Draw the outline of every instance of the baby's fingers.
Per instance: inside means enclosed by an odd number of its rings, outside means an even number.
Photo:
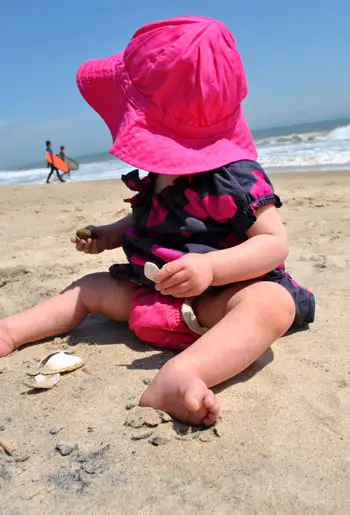
[[[86,253],[86,245],[87,241],[85,240],[79,239],[79,238],[75,236],[76,237],[71,237],[70,240],[75,246],[76,250],[80,252],[85,251]]]
[[[95,247],[94,243],[92,239],[88,239],[84,241],[84,243],[83,252],[88,254],[92,254],[96,252],[95,251],[94,247]]]
[[[166,263],[160,270],[157,274],[155,278],[155,282],[159,284],[160,283],[173,276],[184,269],[183,262],[183,258],[179,258],[171,262]]]
[[[89,239],[86,243],[87,243],[85,252],[92,254],[98,254],[100,251],[98,247],[99,243],[97,240],[93,239]]]
[[[172,287],[181,283],[189,279],[188,275],[185,270],[183,270],[177,273],[176,273],[168,278],[156,283],[155,289],[159,291],[163,292],[163,290],[167,290]]]
[[[82,240],[78,239],[77,240],[75,244],[76,246],[76,250],[80,252],[86,252],[87,245],[87,241],[86,240]]]
[[[184,282],[176,285],[166,289],[159,291],[163,295],[169,295],[178,298],[185,298],[190,296],[191,289],[191,285],[189,281]]]

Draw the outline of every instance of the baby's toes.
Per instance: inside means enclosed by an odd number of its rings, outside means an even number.
[[[219,399],[214,396],[213,392],[210,391],[203,401],[203,403],[207,410],[207,414],[206,415],[203,419],[203,424],[207,426],[213,425],[216,422],[220,412],[220,403]]]

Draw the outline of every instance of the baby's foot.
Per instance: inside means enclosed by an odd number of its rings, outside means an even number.
[[[180,421],[192,425],[198,425],[202,424],[208,426],[214,424],[218,417],[220,406],[219,402],[201,379],[188,370],[176,370],[170,363],[165,365],[142,395],[140,401],[140,405],[146,407],[150,407],[164,411]]]
[[[4,357],[11,353],[15,348],[15,346],[10,337],[3,321],[0,321],[0,358]]]

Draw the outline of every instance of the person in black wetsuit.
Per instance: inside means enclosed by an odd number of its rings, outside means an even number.
[[[61,146],[60,147],[60,151],[58,155],[64,162],[65,160],[65,146],[63,145]]]
[[[50,167],[50,171],[46,181],[46,183],[50,183],[50,179],[53,173],[56,172],[56,174],[60,182],[65,182],[64,180],[59,173],[58,169],[52,164],[49,164],[48,162],[48,167]],[[46,151],[50,153],[53,161],[54,155],[54,153],[53,153],[51,141],[47,140],[46,143]]]
[[[61,146],[60,147],[60,151],[58,155],[64,162],[66,159],[65,150],[65,146],[63,145]],[[70,169],[69,168],[67,175],[69,179],[70,177]]]

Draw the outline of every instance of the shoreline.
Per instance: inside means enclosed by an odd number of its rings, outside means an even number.
[[[294,181],[298,178],[299,180],[304,179],[310,180],[313,179],[317,180],[326,178],[329,179],[340,180],[344,178],[350,177],[350,168],[347,170],[339,170],[335,171],[331,170],[311,171],[305,171],[279,172],[281,171],[273,172],[269,172],[267,169],[267,174],[271,179],[273,184],[275,179],[280,180],[286,180],[290,179]],[[78,187],[83,188],[84,184],[90,184],[103,183],[107,184],[122,183],[122,178],[107,178],[105,179],[99,179],[80,181],[68,181],[63,185],[66,187]],[[43,186],[47,188],[58,185],[63,186],[61,183],[57,182],[51,183],[48,186],[44,181],[43,183],[29,184],[20,184],[0,185],[0,191],[4,188],[8,189],[15,188],[13,189],[22,188],[35,188]]]

